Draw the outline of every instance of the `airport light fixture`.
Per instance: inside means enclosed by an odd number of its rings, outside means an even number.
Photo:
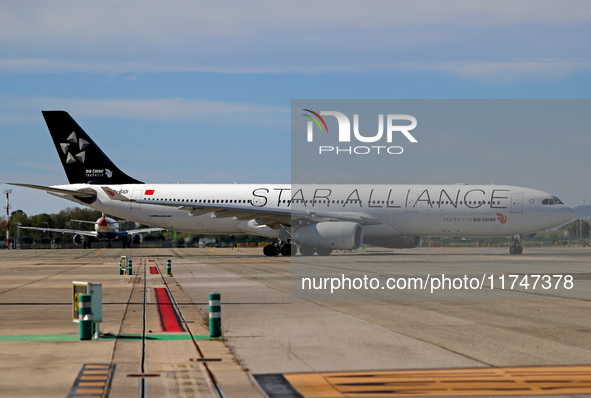
[[[6,237],[7,250],[10,249],[10,236],[9,232],[10,224],[10,214],[9,214],[11,206],[9,203],[9,196],[12,192],[12,190],[4,190],[4,194],[6,195],[6,205],[5,207],[7,216],[6,221],[6,228],[7,232]]]

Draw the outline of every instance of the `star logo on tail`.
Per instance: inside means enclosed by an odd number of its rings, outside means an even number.
[[[86,154],[84,150],[89,144],[89,142],[81,138],[79,140],[74,130],[68,137],[65,143],[60,143],[60,147],[62,151],[66,157],[66,164],[75,163],[77,160],[83,163],[85,163]],[[79,152],[74,155],[69,151],[71,147],[77,147]]]

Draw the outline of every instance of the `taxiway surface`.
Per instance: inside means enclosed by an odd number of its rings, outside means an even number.
[[[591,365],[590,248],[527,248],[522,256],[509,256],[505,248],[442,248],[342,254],[314,258],[308,266],[338,274],[395,277],[422,263],[424,271],[461,275],[476,269],[481,274],[492,269],[499,275],[573,275],[574,290],[549,289],[526,292],[524,287],[492,297],[472,297],[468,299],[390,299],[326,300],[296,298],[292,294],[293,275],[291,258],[263,257],[260,249],[144,249],[9,251],[0,254],[0,338],[1,358],[0,387],[14,396],[65,396],[62,391],[69,391],[83,364],[131,362],[137,347],[117,340],[82,342],[15,341],[10,335],[75,335],[70,314],[71,280],[88,280],[103,283],[106,322],[101,331],[123,334],[120,329],[136,333],[140,317],[135,312],[133,286],[138,284],[116,274],[119,255],[132,256],[134,262],[173,260],[173,275],[170,284],[183,312],[193,311],[188,328],[194,328],[196,336],[206,334],[208,295],[214,291],[221,293],[224,346],[236,358],[232,360],[251,376],[272,375],[315,375],[325,372],[395,371],[413,369],[487,368],[567,366],[563,370],[574,374],[574,367]],[[213,396],[203,373],[188,361],[196,352],[183,354],[185,348],[177,346],[170,352],[152,341],[150,347],[153,362],[160,364],[152,371],[166,376],[167,382],[153,391],[179,397],[181,376],[194,372],[189,381],[204,388],[190,396]],[[114,396],[128,388],[137,389],[137,381],[115,375],[110,394]],[[222,390],[237,369],[218,368]],[[590,383],[579,388],[578,395],[591,393],[591,375],[583,372],[582,380]],[[231,398],[241,388],[229,383],[225,395]],[[161,280],[151,278],[146,290],[160,288]],[[305,397],[309,391],[300,386],[291,392]],[[264,395],[256,386],[251,386],[250,395]],[[571,390],[554,390],[554,394],[573,395]],[[155,317],[150,325],[154,330],[160,327]],[[89,349],[80,358],[81,347]],[[364,388],[369,396],[380,396]],[[539,389],[534,395],[548,393]]]

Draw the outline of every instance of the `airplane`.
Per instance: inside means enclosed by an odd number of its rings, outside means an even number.
[[[530,188],[502,185],[435,184],[428,185],[372,184],[207,184],[158,184],[144,183],[127,175],[112,162],[66,111],[42,111],[42,112],[69,181],[68,185],[44,186],[15,183],[11,185],[36,189],[115,216],[160,228],[198,234],[253,234],[278,240],[262,248],[265,256],[294,255],[298,252],[302,255],[329,255],[334,250],[354,250],[365,244],[389,248],[412,248],[418,246],[422,235],[458,236],[513,236],[510,254],[521,254],[523,249],[520,243],[522,236],[561,225],[574,218],[574,210],[549,193]]]
[[[101,217],[96,221],[76,220],[70,220],[76,222],[94,224],[94,231],[67,229],[48,228],[36,227],[26,227],[20,226],[19,228],[24,229],[39,230],[45,232],[69,233],[74,234],[73,239],[73,243],[77,245],[82,245],[84,249],[91,247],[91,243],[93,239],[100,240],[107,240],[107,247],[111,249],[111,241],[119,238],[123,239],[123,247],[131,247],[131,243],[139,246],[143,240],[141,233],[158,231],[162,231],[162,228],[148,228],[123,231],[119,231],[119,222],[111,218],[105,216],[104,212]]]

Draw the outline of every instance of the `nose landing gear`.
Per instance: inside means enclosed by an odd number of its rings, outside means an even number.
[[[511,255],[518,255],[522,254],[523,251],[523,247],[521,245],[521,235],[514,235],[513,242],[513,244],[511,245],[509,250]]]

